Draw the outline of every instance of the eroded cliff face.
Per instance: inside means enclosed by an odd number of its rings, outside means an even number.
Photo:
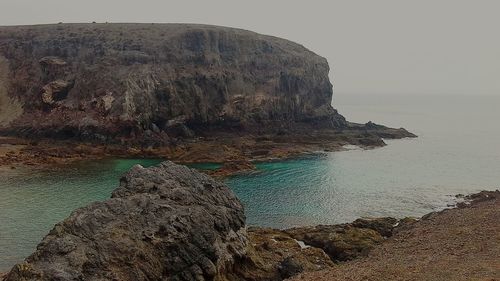
[[[60,24],[40,26],[0,27],[0,105],[2,109],[0,125],[5,132],[24,135],[69,138],[94,139],[103,141],[132,140],[154,135],[155,139],[166,139],[170,136],[190,136],[210,130],[246,130],[255,132],[289,130],[306,127],[319,128],[338,128],[346,125],[345,119],[331,107],[332,87],[328,77],[329,67],[326,60],[300,45],[286,40],[242,30],[215,26],[176,24]],[[12,113],[9,118],[2,117],[7,109]],[[17,103],[7,102],[11,106],[5,107],[6,98]]]

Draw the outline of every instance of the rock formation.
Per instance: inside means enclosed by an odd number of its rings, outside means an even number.
[[[136,165],[121,179],[120,187],[113,192],[112,198],[104,202],[95,203],[73,212],[70,217],[55,226],[39,245],[35,253],[28,257],[25,262],[14,267],[8,275],[6,280],[139,280],[226,280],[226,276],[232,269],[235,262],[246,254],[247,240],[243,208],[239,201],[226,186],[213,180],[209,177],[183,166],[179,166],[169,162],[165,162],[156,167],[146,169]]]
[[[393,218],[379,218],[375,219],[360,219],[350,224],[330,225],[320,225],[312,227],[303,227],[290,229],[285,231],[289,236],[295,239],[303,242],[308,245],[322,249],[336,262],[351,260],[360,256],[366,255],[373,247],[384,241],[384,236],[390,236],[398,220]]]
[[[112,142],[151,139],[166,141],[170,135],[189,137],[210,130],[237,130],[276,132],[298,128],[340,128],[346,126],[345,119],[331,107],[332,87],[328,77],[329,67],[326,60],[298,44],[286,40],[242,30],[215,26],[179,24],[60,24],[35,26],[0,27],[0,111],[9,113],[9,118],[0,116],[0,128],[7,133],[33,137],[38,136]]]
[[[297,241],[283,231],[274,229],[252,227],[248,229],[249,243],[245,257],[234,267],[233,280],[250,281],[278,281],[295,275],[302,272],[322,270],[334,266],[334,264],[327,254],[322,249],[306,245]]]

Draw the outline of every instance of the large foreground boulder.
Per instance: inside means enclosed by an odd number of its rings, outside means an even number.
[[[16,265],[7,276],[5,280],[105,280],[227,280],[228,273],[232,270],[235,261],[246,254],[247,240],[243,208],[240,202],[225,185],[191,169],[168,162],[164,162],[158,166],[146,169],[138,165],[132,168],[121,180],[119,188],[114,191],[111,199],[84,207],[73,212],[70,217],[55,226],[38,246],[36,252],[26,259],[24,263]]]

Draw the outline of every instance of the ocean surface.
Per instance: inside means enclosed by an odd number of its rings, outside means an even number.
[[[488,96],[428,96],[336,95],[334,105],[348,120],[363,123],[370,121],[394,127],[403,127],[420,136],[416,139],[386,140],[388,146],[372,150],[362,150],[351,146],[348,151],[318,154],[287,161],[256,164],[258,168],[256,173],[228,178],[227,182],[245,204],[248,224],[281,228],[304,225],[343,223],[365,216],[420,216],[429,212],[442,209],[455,202],[455,195],[500,188],[500,97]],[[129,159],[117,159],[86,162],[55,168],[49,171],[0,170],[0,271],[5,271],[31,253],[39,242],[54,225],[69,215],[74,209],[94,201],[105,200],[118,185],[118,178],[137,162],[145,166],[157,164],[160,160]],[[215,168],[210,163],[198,168]]]

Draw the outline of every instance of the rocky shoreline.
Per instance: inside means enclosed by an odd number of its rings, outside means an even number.
[[[75,161],[108,158],[155,158],[172,160],[150,168],[135,166],[122,178],[111,199],[78,209],[52,229],[28,258],[0,277],[7,281],[24,280],[198,280],[273,281],[295,278],[305,280],[500,280],[500,192],[483,192],[469,197],[455,208],[427,215],[420,219],[363,218],[347,224],[304,227],[282,230],[246,226],[243,205],[226,185],[205,174],[173,163],[220,163],[221,169],[206,172],[217,178],[255,169],[254,162],[289,158],[313,152],[343,150],[347,144],[367,149],[384,146],[384,140],[417,137],[403,128],[395,129],[373,123],[357,124],[349,122],[331,106],[333,89],[329,79],[330,67],[325,59],[293,42],[244,30],[215,26],[184,24],[60,24],[32,26],[0,27],[0,170],[27,167],[43,168]]]
[[[187,139],[180,139],[175,144],[159,146],[148,146],[90,143],[80,142],[73,140],[66,141],[49,139],[32,140],[23,138],[5,136],[0,138],[0,168],[16,168],[26,166],[48,168],[54,165],[63,164],[83,160],[93,160],[107,158],[150,158],[167,159],[181,164],[198,163],[217,163],[224,164],[218,171],[209,171],[213,176],[222,177],[244,171],[253,170],[252,161],[268,161],[291,158],[305,154],[323,151],[342,151],[346,145],[355,145],[365,149],[369,149],[384,146],[383,138],[392,139],[417,137],[404,129],[394,129],[370,123],[364,125],[351,124],[349,129],[340,130],[327,130],[309,131],[303,134],[283,134],[243,135],[236,133],[214,133],[210,136]]]
[[[420,219],[364,218],[342,225],[323,225],[282,230],[246,226],[243,207],[227,186],[195,170],[169,162],[164,162],[156,167],[146,168],[137,165],[124,176],[109,200],[92,204],[74,211],[69,218],[56,225],[38,246],[36,252],[23,263],[17,265],[4,277],[6,281],[24,280],[161,280],[166,278],[173,280],[281,280],[307,272],[317,272],[318,276],[306,274],[299,278],[333,280],[360,280],[367,276],[365,271],[357,273],[350,267],[362,268],[357,263],[370,263],[374,258],[381,262],[394,262],[391,252],[406,251],[400,259],[416,258],[430,248],[424,243],[434,243],[434,235],[454,237],[440,242],[439,247],[452,247],[448,255],[475,255],[476,261],[487,258],[482,265],[488,275],[478,275],[474,268],[461,268],[460,273],[468,272],[476,276],[495,277],[491,261],[500,254],[500,245],[493,241],[498,241],[500,210],[500,192],[483,192],[469,196],[457,208],[429,214]],[[403,280],[466,280],[462,279],[418,279],[419,273],[407,272],[400,273],[418,277]],[[347,272],[345,278],[333,279],[330,271]],[[368,280],[392,280],[392,275],[379,275],[384,277]],[[470,236],[470,231],[485,231],[479,237]],[[456,252],[456,242],[469,249]],[[425,266],[429,267],[429,260],[425,260]],[[442,254],[435,257],[446,259]],[[452,263],[450,270],[456,270]]]
[[[494,191],[485,191],[467,196],[466,201],[459,204],[454,208],[428,214],[408,227],[400,229],[390,238],[373,249],[368,255],[322,271],[306,273],[296,276],[291,280],[313,280],[317,281],[366,280],[380,281],[385,280],[410,280],[414,281],[427,280],[439,281],[452,280],[500,280],[500,190]]]
[[[383,138],[416,137],[404,129],[393,129],[370,122],[363,124],[350,123],[332,107],[333,88],[329,78],[330,68],[326,59],[298,44],[287,40],[238,29],[216,26],[188,24],[59,24],[32,26],[0,27],[0,165],[5,167],[50,165],[83,159],[97,159],[105,157],[150,157],[167,159],[180,163],[214,162],[228,164],[215,175],[224,176],[252,166],[247,162],[286,158],[310,152],[341,150],[344,145],[356,145],[367,148],[384,146]]]

